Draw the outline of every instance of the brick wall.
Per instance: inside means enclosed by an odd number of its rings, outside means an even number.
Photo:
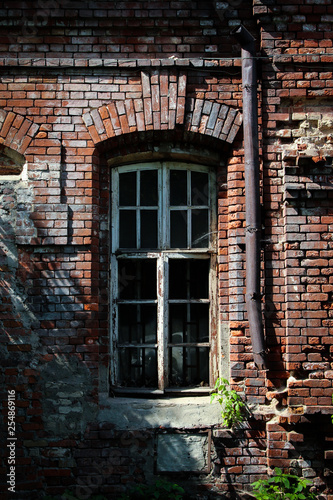
[[[1,17],[9,28],[9,38],[6,29],[1,39],[0,51],[4,57],[56,58],[60,60],[69,59],[101,58],[106,59],[143,59],[176,57],[181,58],[203,56],[212,57],[223,54],[229,57],[231,45],[236,45],[230,36],[229,26],[239,19],[239,1],[231,0],[230,5],[235,4],[234,8],[222,3],[219,7],[227,22],[222,26],[215,12],[213,2],[197,1],[155,1],[115,2],[112,8],[108,1],[91,2],[87,1],[75,2],[68,0],[59,0],[47,3],[39,1],[37,5],[33,1],[23,2],[17,1],[4,5],[0,13]],[[247,22],[251,22],[251,6],[243,2],[242,9],[242,17]]]
[[[156,475],[154,460],[158,432],[185,431],[180,424],[162,429],[142,423],[135,428],[114,426],[100,397],[107,391],[109,358],[109,240],[110,166],[149,159],[167,157],[216,165],[218,174],[218,238],[219,318],[222,364],[235,389],[245,398],[253,413],[248,422],[236,433],[221,429],[220,423],[199,422],[191,432],[212,430],[211,473],[199,477],[190,473],[178,478],[194,496],[234,494],[277,466],[305,475],[329,500],[331,484],[332,306],[332,91],[332,9],[329,0],[267,2],[263,0],[221,2],[181,1],[156,2],[75,2],[59,0],[50,6],[20,1],[1,3],[0,72],[0,207],[0,303],[2,442],[7,440],[8,389],[16,391],[16,489],[23,498],[62,493],[67,486],[81,499],[99,493],[113,499],[135,481],[152,481]],[[268,367],[261,372],[254,366],[245,305],[245,206],[240,47],[229,33],[241,21],[257,38],[259,77],[259,123],[263,219],[261,284]],[[8,452],[3,446],[0,470],[5,478],[8,471]],[[5,479],[2,485],[4,498],[10,498]]]
[[[281,412],[281,417],[267,427],[269,442],[268,463],[269,467],[290,465],[318,484],[329,479],[330,462],[324,462],[324,450],[329,442],[330,424],[326,414],[330,412],[332,387],[329,372],[331,362],[329,316],[330,272],[330,248],[327,237],[331,200],[331,181],[327,176],[331,159],[330,130],[324,128],[330,117],[330,101],[332,93],[329,82],[331,75],[326,64],[331,62],[332,43],[330,39],[332,9],[327,2],[308,2],[301,4],[280,2],[270,7],[254,1],[254,12],[263,28],[262,53],[271,57],[262,62],[263,80],[264,174],[265,244],[264,248],[266,283],[265,314],[267,339],[270,346],[270,356],[276,367],[268,378],[275,387],[280,387],[279,392],[270,389],[267,395]],[[318,425],[324,430],[318,436],[315,430]],[[278,445],[278,440],[288,442],[287,446]],[[322,474],[315,468],[321,463]]]

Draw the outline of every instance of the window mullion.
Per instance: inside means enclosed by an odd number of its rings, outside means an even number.
[[[167,302],[168,294],[168,282],[167,278],[168,274],[168,260],[162,252],[157,261],[157,298],[158,302],[157,311],[158,319],[157,324],[158,350],[157,354],[158,364],[158,389],[163,390],[167,387],[168,383],[167,371],[168,369],[168,352],[167,347],[168,329],[167,308],[168,300]]]
[[[119,245],[119,177],[118,170],[116,169],[112,171],[112,174],[111,207],[110,209],[111,215],[111,227],[112,231],[111,236],[111,240],[112,252],[115,252]]]
[[[136,193],[136,225],[137,229],[136,240],[136,245],[138,249],[141,248],[141,223],[140,202],[140,183],[141,179],[140,170],[137,171]]]
[[[188,248],[192,248],[192,229],[191,225],[192,223],[191,210],[191,172],[187,170],[187,244]]]
[[[110,347],[111,351],[110,360],[111,360],[110,367],[111,374],[110,372],[111,385],[115,384],[117,380],[118,366],[117,336],[118,332],[118,323],[117,304],[116,300],[118,296],[118,262],[116,256],[112,254],[110,264],[111,284],[111,288],[110,292],[111,298],[110,311],[111,325],[111,343]]]
[[[161,249],[165,249],[170,247],[170,211],[169,188],[170,179],[169,176],[169,171],[165,164],[162,164],[161,173],[161,182],[160,191],[161,195],[159,201],[159,206],[161,221]]]
[[[220,373],[220,363],[223,349],[220,343],[220,338],[217,334],[219,326],[218,317],[218,311],[216,306],[217,302],[217,256],[213,254],[211,256],[211,261],[209,277],[209,286],[210,306],[209,323],[210,327],[209,331],[210,353],[210,385],[213,386]]]

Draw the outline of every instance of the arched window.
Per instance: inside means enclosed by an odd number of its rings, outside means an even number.
[[[112,354],[111,379],[113,389],[124,392],[129,391],[138,392],[199,391],[212,385],[216,377],[216,306],[215,302],[216,270],[216,183],[213,169],[209,167],[175,162],[156,162],[117,167],[112,169],[111,236],[111,338]]]

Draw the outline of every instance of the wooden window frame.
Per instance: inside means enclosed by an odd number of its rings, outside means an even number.
[[[209,392],[213,386],[218,375],[218,349],[219,341],[218,337],[217,304],[217,254],[216,177],[213,168],[201,165],[177,162],[153,162],[134,164],[116,167],[111,170],[111,226],[110,291],[111,299],[110,303],[111,359],[110,375],[112,392],[123,394],[145,394],[149,395],[176,394],[204,394]],[[174,345],[168,342],[168,304],[182,302],[178,300],[169,300],[169,265],[170,259],[210,259],[209,278],[209,299],[200,299],[184,300],[183,303],[209,303],[209,343],[185,343],[190,347],[210,347],[209,364],[209,386],[201,387],[168,387],[168,349]],[[140,302],[142,303],[157,303],[157,343],[151,346],[157,349],[158,388],[121,387],[117,381],[118,368],[117,363],[117,349],[122,346],[118,343],[118,304],[125,303],[140,303],[136,300],[131,301],[118,299],[119,286],[126,285],[126,276],[121,277],[124,283],[119,283],[118,265],[124,259],[156,259],[157,269],[157,298]],[[158,249],[149,250],[145,249],[119,249],[119,173],[147,170],[152,169],[158,170],[158,191],[161,195],[158,204]],[[170,169],[187,170],[189,176],[192,171],[203,172],[209,174],[209,189],[208,198],[209,222],[208,226],[210,231],[209,244],[208,248],[191,248],[191,206],[185,207],[187,211],[187,229],[188,249],[171,249],[169,240],[170,214],[168,175]],[[136,206],[137,234],[140,234],[140,213],[141,207]],[[126,347],[140,347],[141,344],[126,344]],[[137,244],[139,247],[139,239],[137,235]]]

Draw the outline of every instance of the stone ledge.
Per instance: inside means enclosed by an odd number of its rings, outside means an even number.
[[[241,67],[241,58],[236,57],[228,58],[215,58],[211,59],[195,58],[185,58],[145,59],[132,59],[128,58],[120,59],[115,59],[89,58],[85,59],[63,58],[42,58],[0,58],[0,67],[29,67],[50,69],[55,68],[99,68],[103,67],[114,68],[135,68],[156,67],[160,66],[165,67],[169,67],[173,66],[178,67],[210,68],[215,67],[234,66]]]

